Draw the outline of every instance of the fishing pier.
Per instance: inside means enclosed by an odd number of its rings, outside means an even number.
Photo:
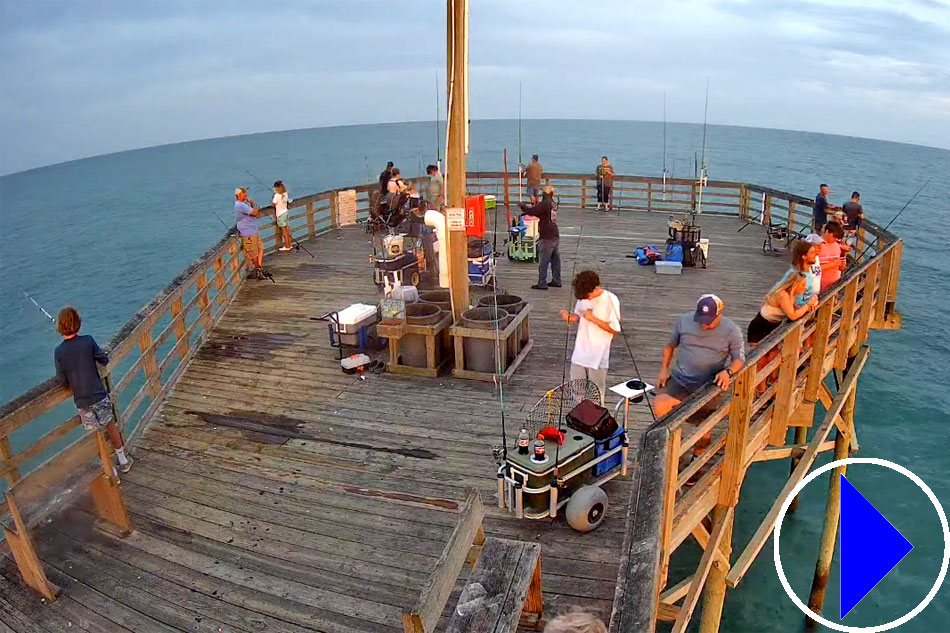
[[[174,632],[183,631],[374,632],[412,630],[414,613],[425,631],[447,628],[479,548],[500,541],[522,544],[519,556],[540,561],[540,577],[529,578],[547,617],[572,604],[592,610],[616,632],[679,630],[698,620],[703,633],[717,631],[726,590],[742,593],[742,579],[769,539],[784,494],[806,475],[819,452],[842,457],[859,448],[854,402],[860,371],[868,361],[868,331],[900,327],[896,305],[902,241],[870,221],[863,224],[856,253],[863,253],[810,316],[781,326],[755,349],[716,408],[705,410],[718,391],[707,387],[654,423],[645,404],[630,405],[628,474],[604,485],[611,501],[602,527],[584,534],[571,530],[562,518],[527,522],[500,508],[492,447],[501,444],[497,387],[481,381],[391,374],[343,375],[324,326],[309,318],[357,301],[376,303],[378,296],[367,259],[371,239],[361,226],[341,226],[339,190],[295,198],[290,211],[291,234],[317,256],[275,252],[277,232],[265,230],[266,264],[278,282],[244,280],[243,252],[234,237],[225,236],[137,313],[109,342],[111,383],[119,420],[137,463],[116,489],[98,457],[106,446],[81,428],[69,391],[50,379],[0,408],[0,464],[5,542],[0,547],[0,631]],[[564,270],[594,268],[623,305],[622,324],[645,380],[654,380],[673,321],[707,291],[722,296],[728,316],[744,328],[788,260],[762,252],[769,221],[800,229],[811,220],[811,199],[746,183],[708,181],[703,194],[702,234],[710,239],[709,266],[663,277],[627,257],[638,244],[663,241],[668,214],[690,211],[698,191],[695,181],[617,176],[614,213],[593,211],[591,175],[546,174],[562,199],[559,217]],[[536,266],[502,260],[497,273],[503,287],[530,300],[534,347],[503,389],[510,431],[540,397],[562,380],[564,325],[557,313],[569,304],[569,289],[531,292]],[[732,540],[732,521],[743,512],[742,489],[763,460],[787,460],[792,475],[749,543]],[[505,195],[505,173],[468,173],[467,192]],[[704,549],[686,577],[669,577],[670,561],[690,539]],[[614,341],[609,384],[636,376],[633,358]],[[827,574],[836,523],[831,519],[813,554]],[[358,219],[367,217],[372,184],[346,188],[356,192]],[[696,460],[683,459],[706,432],[713,439]],[[761,369],[756,364],[773,349],[780,353]],[[462,573],[438,575],[455,564]]]

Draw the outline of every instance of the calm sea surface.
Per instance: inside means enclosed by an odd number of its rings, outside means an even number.
[[[151,148],[71,162],[0,178],[0,397],[4,402],[52,374],[52,349],[59,340],[44,317],[20,295],[25,289],[51,312],[71,303],[83,314],[83,331],[104,342],[141,306],[221,236],[223,228],[206,206],[210,203],[230,224],[233,187],[246,184],[259,202],[270,196],[245,170],[268,182],[282,178],[294,196],[375,179],[388,159],[410,176],[435,159],[437,143],[434,122],[300,130],[217,139]],[[884,457],[916,472],[950,509],[950,235],[950,151],[847,137],[712,125],[708,132],[710,178],[753,182],[811,196],[821,181],[831,185],[833,202],[840,205],[854,188],[860,190],[867,215],[885,225],[928,176],[934,180],[891,228],[905,240],[898,306],[904,317],[902,331],[872,333],[872,356],[862,378],[857,405],[861,457]],[[848,470],[850,479],[916,547],[908,556],[842,623],[865,627],[898,618],[923,598],[937,577],[943,545],[937,513],[910,480],[875,466],[857,466]],[[524,156],[538,152],[547,171],[592,171],[603,153],[609,155],[619,174],[660,175],[662,167],[662,125],[657,123],[592,121],[524,121]],[[723,631],[800,631],[803,617],[784,593],[775,573],[770,543],[738,589],[727,595]],[[820,533],[828,477],[820,477],[803,492],[801,508],[784,522],[781,551],[784,568],[799,596],[807,600]],[[735,548],[743,548],[787,476],[787,462],[757,465],[743,495],[735,532]],[[509,148],[511,167],[518,162],[517,121],[473,122],[469,170],[501,170],[503,146]],[[668,124],[667,165],[677,177],[690,177],[702,134],[701,125]],[[945,585],[927,609],[900,631],[950,631],[950,586]],[[824,616],[837,620],[838,576],[834,567]],[[695,565],[694,553],[685,547],[678,565],[683,572]]]

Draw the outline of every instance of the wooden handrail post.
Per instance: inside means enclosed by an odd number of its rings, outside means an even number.
[[[769,444],[776,446],[784,445],[787,434],[788,424],[792,411],[793,398],[798,370],[798,362],[801,350],[803,322],[799,321],[785,337],[782,342],[781,349],[781,363],[779,369],[778,381],[775,404],[770,425]]]
[[[10,459],[13,455],[8,435],[2,437],[0,437],[0,467],[4,464],[6,460]],[[20,473],[18,468],[14,468],[4,476],[11,486],[20,479]]]
[[[848,354],[853,357],[857,354],[862,344],[866,341],[874,309],[874,293],[878,278],[880,269],[880,261],[874,261],[868,268],[864,277],[864,282],[862,290],[862,303],[857,332],[855,340]]]
[[[652,181],[647,183],[647,212],[651,212],[652,208],[653,194]]]
[[[314,236],[316,231],[315,230],[314,203],[312,201],[307,203],[305,208],[306,210],[307,237],[310,238]]]
[[[872,319],[872,325],[876,327],[882,326],[885,321],[886,306],[888,298],[895,252],[893,248],[884,253],[883,263],[879,280],[879,286],[874,305],[874,313]]]
[[[817,401],[818,391],[822,376],[822,371],[828,347],[831,327],[836,303],[835,298],[831,297],[822,304],[818,311],[817,320],[813,343],[812,355],[809,361],[808,373],[804,396],[805,403],[813,403]]]
[[[838,330],[838,337],[835,352],[835,368],[842,371],[846,369],[848,360],[852,334],[853,334],[856,308],[858,278],[854,277],[847,284],[845,288],[844,299],[842,304],[840,324]]]
[[[738,214],[740,219],[745,219],[747,216],[747,206],[748,190],[746,184],[740,184],[739,189],[739,193]]]
[[[337,228],[339,225],[339,208],[338,191],[332,191],[330,199],[330,214],[331,228]]]
[[[788,217],[787,226],[788,230],[792,233],[796,233],[795,224],[795,214],[797,205],[795,201],[789,201],[788,208]]]
[[[187,332],[187,325],[183,316],[179,319],[183,311],[183,301],[180,291],[178,295],[171,305],[170,310],[172,318],[176,320],[174,328],[176,343],[176,352],[180,360],[184,360],[188,352],[189,344],[186,334]]]
[[[143,364],[146,380],[149,386],[148,390],[152,397],[157,397],[161,390],[161,382],[154,349],[152,349],[152,342],[151,327],[145,327],[138,339],[138,346],[143,358]]]
[[[896,302],[902,257],[902,252],[903,240],[898,240],[894,245],[892,249],[893,255],[893,261],[891,267],[891,278],[888,286],[887,301],[889,305]]]
[[[744,474],[745,459],[744,459],[755,392],[755,378],[757,369],[754,363],[741,370],[735,377],[731,386],[732,394],[729,413],[729,426],[719,492],[718,503],[723,506],[736,507],[739,497],[739,491]]]
[[[657,586],[660,593],[665,587],[667,582],[672,545],[672,530],[675,513],[676,496],[678,488],[679,464],[682,429],[677,427],[671,434],[669,441],[666,473],[667,479],[664,498],[663,521],[661,532],[661,543],[659,579]]]
[[[223,256],[219,255],[216,259],[214,265],[214,272],[216,291],[217,289],[216,299],[219,306],[223,309],[227,302],[227,296],[224,291],[225,281],[223,274],[219,274],[223,267]]]
[[[771,223],[771,214],[772,198],[770,193],[766,193],[764,199],[763,224],[767,226]]]
[[[199,295],[198,302],[199,310],[201,314],[201,319],[205,327],[209,326],[211,322],[211,315],[206,312],[209,302],[207,291],[207,270],[203,270],[196,278],[196,290]]]

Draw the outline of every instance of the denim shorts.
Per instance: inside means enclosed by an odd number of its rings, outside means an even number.
[[[110,399],[108,396],[86,408],[79,408],[79,415],[84,428],[91,431],[101,430],[113,421],[112,404]]]
[[[538,186],[526,185],[526,194],[529,198],[532,197],[541,198],[542,194],[542,188],[539,184]]]

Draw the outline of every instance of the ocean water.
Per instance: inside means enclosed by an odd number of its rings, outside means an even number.
[[[20,293],[25,289],[51,312],[71,303],[83,314],[83,331],[104,342],[135,312],[219,237],[224,230],[208,204],[230,225],[233,187],[245,184],[259,202],[270,196],[251,174],[266,183],[283,178],[293,196],[374,180],[387,160],[393,160],[405,175],[415,175],[437,155],[436,123],[430,122],[296,130],[184,143],[96,157],[0,177],[0,399],[6,401],[53,374],[52,348],[60,341],[47,320]],[[867,215],[885,225],[929,176],[932,182],[891,228],[905,240],[898,306],[904,318],[902,331],[872,333],[872,355],[862,377],[856,409],[862,457],[883,457],[913,470],[950,508],[950,379],[950,248],[945,230],[950,219],[950,151],[864,139],[767,129],[709,126],[707,142],[710,178],[753,182],[812,197],[821,181],[831,185],[833,203],[842,204],[854,188],[860,190]],[[863,627],[895,619],[920,602],[936,578],[943,546],[937,514],[928,500],[906,479],[877,467],[855,466],[847,476],[914,545],[915,549],[842,623]],[[609,155],[619,174],[660,175],[663,163],[663,125],[648,122],[524,120],[523,155],[539,153],[547,171],[591,172],[603,154]],[[784,593],[774,572],[771,541],[739,588],[727,594],[723,631],[801,631],[804,618]],[[828,478],[820,477],[803,492],[800,509],[784,521],[781,549],[784,567],[797,594],[806,601],[818,545]],[[733,547],[742,549],[784,481],[788,466],[783,462],[756,465],[741,500]],[[518,121],[477,121],[472,123],[468,170],[500,170],[505,146],[512,169],[518,158]],[[667,166],[675,177],[689,177],[702,141],[702,126],[670,123],[667,130]],[[950,631],[950,587],[944,586],[927,608],[900,631]],[[824,616],[837,620],[837,564],[833,569]],[[695,566],[695,552],[686,548],[675,562],[683,571]]]

